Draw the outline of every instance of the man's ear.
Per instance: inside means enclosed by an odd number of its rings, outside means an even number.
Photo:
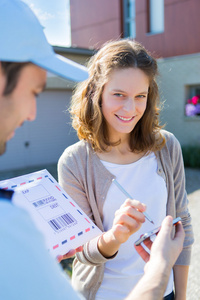
[[[2,68],[2,64],[0,60],[0,98],[2,96],[5,88],[5,82],[6,82],[4,73]]]
[[[2,66],[2,62],[0,60],[0,73],[2,76],[3,72],[4,74]]]

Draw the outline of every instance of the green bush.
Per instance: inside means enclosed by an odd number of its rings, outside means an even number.
[[[61,266],[66,273],[71,277],[72,275],[72,265],[74,257],[70,257],[72,258],[69,258],[60,262]]]
[[[188,146],[182,146],[182,150],[184,162],[184,166],[186,167],[195,168],[200,168],[200,146],[198,145],[190,146],[190,145]]]

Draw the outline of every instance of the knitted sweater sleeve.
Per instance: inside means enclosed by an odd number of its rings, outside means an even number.
[[[81,208],[88,216],[90,218],[96,223],[95,220],[88,197],[89,197],[89,192],[86,187],[87,174],[85,174],[86,170],[86,162],[87,158],[84,156],[84,152],[79,155],[76,155],[76,148],[68,147],[64,152],[60,158],[58,164],[58,179],[59,183],[69,195]],[[99,252],[97,244],[98,242],[99,236],[86,243],[83,247],[83,251],[76,254],[77,259],[84,264],[93,265],[98,265],[106,262],[108,259],[106,258]],[[95,224],[102,230],[99,225],[102,224]]]
[[[176,263],[178,265],[188,265],[190,264],[191,252],[191,245],[193,244],[194,240],[193,231],[191,221],[191,216],[189,212],[188,206],[188,202],[187,193],[185,187],[185,177],[184,166],[181,147],[178,141],[176,144],[176,151],[177,155],[173,155],[173,163],[174,169],[173,167],[174,172],[173,177],[174,175],[174,190],[176,202],[176,214],[182,218],[182,222],[185,232],[185,237],[183,250],[180,255]]]
[[[185,187],[185,175],[184,166],[181,147],[180,144],[173,134],[168,133],[167,140],[167,148],[166,146],[167,151],[164,156],[165,166],[167,170],[168,178],[167,183],[168,181],[168,191],[169,195],[168,202],[168,213],[175,217],[181,217],[185,233],[185,237],[183,249],[176,262],[177,265],[189,265],[191,257],[191,247],[194,241],[193,228],[192,230],[191,218],[188,207],[188,202],[187,193]],[[169,161],[168,157],[170,159],[170,163]],[[175,211],[174,216],[173,211]]]

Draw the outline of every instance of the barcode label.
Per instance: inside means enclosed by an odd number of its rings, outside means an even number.
[[[54,219],[52,219],[49,221],[48,222],[51,227],[57,232],[64,229],[64,228],[72,226],[76,224],[77,224],[77,222],[75,218],[69,213],[65,214]]]
[[[45,198],[32,203],[36,208],[37,208],[44,205],[48,204],[48,203],[56,201],[56,199],[52,196]]]

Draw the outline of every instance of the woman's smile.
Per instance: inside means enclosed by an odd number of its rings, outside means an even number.
[[[115,114],[115,116],[119,119],[124,122],[129,122],[133,120],[134,119],[134,115],[133,117],[124,117],[123,115],[123,117],[119,115]]]

